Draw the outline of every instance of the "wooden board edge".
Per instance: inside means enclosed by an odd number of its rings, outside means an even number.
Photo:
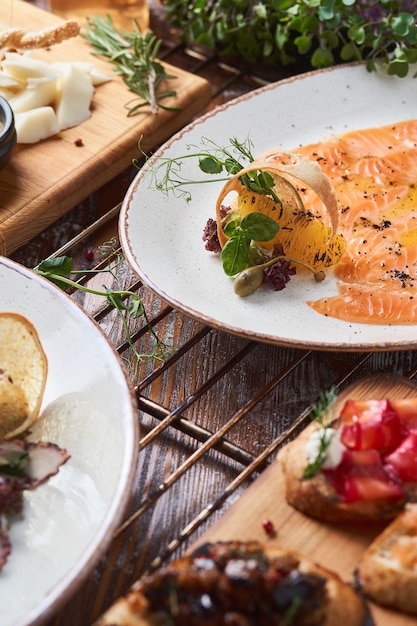
[[[190,548],[189,552],[209,541],[248,540],[255,539],[265,543],[296,550],[315,561],[339,573],[344,580],[353,583],[356,564],[361,551],[385,528],[387,523],[330,525],[311,519],[292,508],[285,501],[283,478],[278,454],[270,465],[245,491],[221,518],[206,530]],[[339,407],[347,398],[370,399],[370,392],[375,399],[387,397],[394,399],[417,396],[417,384],[399,375],[382,373],[364,378],[346,387],[338,397]],[[411,626],[416,623],[413,617],[369,603],[377,626]],[[274,533],[266,533],[262,524],[265,518],[271,521],[275,529]],[[336,545],[343,550],[341,555],[335,554],[332,548]],[[350,564],[346,567],[339,566],[343,559]]]

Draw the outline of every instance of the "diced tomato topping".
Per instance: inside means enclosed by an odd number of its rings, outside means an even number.
[[[395,449],[401,443],[403,430],[398,415],[389,401],[388,399],[363,401],[348,400],[341,411],[341,441],[347,447],[356,451],[375,449],[385,454]]]
[[[405,482],[417,482],[417,432],[411,432],[404,440],[398,448],[385,458],[385,464],[389,467],[393,467],[400,479]]]
[[[346,450],[343,455],[341,463],[334,469],[323,471],[343,502],[351,502],[360,500],[393,499],[402,499],[405,491],[399,481],[394,481],[384,467],[378,450],[370,450]]]
[[[406,432],[417,431],[417,398],[407,398],[399,400],[395,400],[391,401],[392,406],[396,412],[402,425]]]
[[[405,495],[404,482],[417,482],[417,397],[399,400],[347,400],[341,412],[337,426],[340,430],[340,438],[345,448],[341,461],[336,468],[322,470],[343,502],[352,502],[360,500],[403,499]]]
[[[382,500],[392,500],[403,499],[405,495],[404,491],[401,485],[389,480],[388,481],[368,476],[358,476],[349,478],[346,484],[344,498],[344,502],[349,502],[361,500],[367,501]]]

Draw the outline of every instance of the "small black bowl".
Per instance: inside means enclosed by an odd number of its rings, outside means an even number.
[[[14,120],[13,112],[7,100],[0,96],[0,169],[2,169],[6,166],[10,159],[15,146],[16,145],[17,137]]]

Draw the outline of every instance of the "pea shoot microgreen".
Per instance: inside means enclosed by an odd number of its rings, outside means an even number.
[[[250,139],[239,141],[236,137],[229,138],[229,144],[225,146],[220,146],[213,140],[203,137],[200,146],[189,144],[186,149],[190,151],[182,156],[173,158],[159,157],[149,157],[142,151],[139,139],[139,148],[141,152],[149,161],[149,167],[148,172],[151,177],[151,184],[166,195],[173,192],[178,197],[182,197],[188,202],[192,200],[191,192],[185,188],[192,185],[226,181],[231,177],[237,174],[255,160],[252,151],[253,145]],[[251,191],[265,195],[270,195],[277,203],[281,202],[274,191],[274,180],[269,172],[255,170],[243,174],[239,179],[244,186]],[[183,164],[186,159],[197,159],[200,171],[212,177],[208,179],[187,178],[183,176]],[[138,165],[137,159],[133,164]]]
[[[133,32],[117,29],[109,15],[106,19],[99,16],[94,18],[87,18],[87,24],[85,30],[81,34],[93,46],[93,54],[105,57],[115,68],[116,73],[121,76],[128,89],[139,97],[126,104],[128,111],[128,116],[134,115],[138,110],[147,105],[151,106],[152,113],[156,114],[160,108],[176,112],[179,108],[164,106],[160,100],[177,95],[174,90],[160,91],[161,82],[177,77],[167,74],[164,67],[157,59],[162,41],[150,30],[143,34],[135,21],[132,22],[134,28]]]
[[[269,171],[248,168],[256,161],[252,151],[253,145],[249,137],[242,142],[235,137],[229,138],[229,143],[225,146],[221,146],[211,139],[203,137],[199,146],[189,144],[186,148],[190,151],[181,157],[149,157],[141,148],[141,138],[139,142],[139,149],[146,159],[148,167],[145,175],[150,176],[150,184],[167,196],[172,193],[188,202],[193,198],[188,186],[229,180],[233,176],[239,175],[240,170],[246,169],[239,178],[241,185],[253,193],[268,196],[277,204],[282,204],[275,190],[275,181]],[[324,271],[318,271],[302,262],[279,253],[273,256],[259,244],[273,240],[280,228],[278,222],[261,212],[250,213],[241,218],[238,211],[230,211],[224,219],[222,225],[223,230],[228,239],[220,253],[220,258],[224,272],[229,276],[235,277],[235,294],[240,295],[248,295],[257,289],[263,282],[263,269],[272,265],[279,259],[284,259],[301,265],[313,272],[315,280],[319,282],[325,278]],[[186,159],[198,160],[198,169],[211,178],[184,177],[183,165]],[[281,276],[285,273],[286,281],[293,272],[288,268],[281,268]],[[139,160],[134,160],[133,164],[140,168]]]
[[[318,453],[314,461],[308,464],[303,473],[303,478],[308,479],[314,477],[322,466],[326,458],[328,448],[331,442],[333,434],[334,433],[330,432],[325,419],[328,414],[328,409],[337,397],[338,392],[336,387],[332,386],[329,390],[321,393],[317,402],[312,408],[311,412],[311,416],[321,427]]]
[[[191,185],[225,181],[237,174],[255,160],[252,151],[253,144],[249,138],[242,142],[235,137],[230,138],[227,146],[221,146],[214,141],[203,137],[200,146],[188,145],[187,148],[190,152],[181,157],[171,158],[157,157],[153,159],[141,151],[144,156],[148,158],[149,164],[148,172],[151,177],[151,184],[166,195],[173,193],[178,197],[184,198],[187,202],[191,200],[191,192],[186,188]],[[278,222],[261,213],[257,212],[246,216],[241,220],[239,216],[226,220],[225,233],[229,238],[220,255],[224,271],[229,276],[234,276],[251,264],[260,263],[263,259],[263,254],[253,241],[271,241],[279,230]],[[252,192],[270,196],[276,203],[281,203],[274,189],[274,180],[269,172],[262,170],[252,170],[244,173],[239,177],[241,184]],[[210,179],[204,178],[198,180],[184,177],[182,165],[186,159],[197,159],[200,172],[210,175]]]
[[[118,282],[115,271],[118,265],[122,262],[123,258],[120,254],[115,262],[102,270],[74,270],[73,265],[73,260],[66,256],[47,258],[33,269],[36,273],[52,282],[62,289],[70,288],[102,297],[107,300],[110,306],[115,309],[121,318],[127,342],[133,353],[135,364],[134,371],[144,359],[154,358],[162,361],[169,348],[162,342],[155,332],[149,320],[142,300],[136,292],[120,288],[115,290],[105,287],[101,290],[93,289],[69,277],[101,274],[110,274]],[[143,318],[149,330],[155,341],[155,351],[149,354],[142,354],[137,351],[130,332],[128,322],[128,317],[134,319]]]

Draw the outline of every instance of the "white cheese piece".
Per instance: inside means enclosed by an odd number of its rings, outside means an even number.
[[[325,459],[321,467],[325,469],[334,469],[340,464],[344,451],[346,448],[340,439],[340,430],[327,427],[328,428],[320,428],[314,431],[307,442],[305,449],[307,457],[309,463],[314,463],[318,457],[322,440],[326,441],[326,454]]]
[[[91,114],[90,108],[95,86],[109,81],[112,76],[96,70],[92,62],[74,61],[49,63],[32,57],[30,51],[22,54],[11,52],[7,52],[0,68],[0,94],[9,101],[15,116],[26,112],[35,111],[33,115],[20,117],[18,121],[20,130],[17,134],[17,143],[30,143],[50,136],[60,131],[77,125],[89,118]],[[38,129],[34,128],[39,124]]]
[[[59,127],[54,109],[50,106],[46,106],[15,114],[15,124],[17,136],[17,142],[27,144],[34,143],[51,136],[59,132]]]
[[[111,80],[111,74],[107,74],[98,70],[97,69],[93,67],[90,73],[90,75],[92,82],[94,86],[100,85]]]
[[[55,63],[50,63],[33,58],[27,53],[22,54],[11,52],[7,52],[2,63],[2,71],[18,80],[25,81],[30,77],[48,77],[52,79],[57,77],[59,73]]]
[[[55,106],[59,129],[62,130],[79,124],[89,118],[91,114],[90,106],[94,90],[90,76],[85,73],[82,69],[75,64],[69,63],[65,70],[60,76],[57,82],[57,98]]]
[[[72,61],[70,64],[91,78],[92,83],[94,86],[108,82],[111,78],[111,74],[107,74],[98,70],[94,67],[93,63],[82,61]],[[56,62],[55,66],[59,74],[63,74],[66,70],[69,64],[69,62]]]
[[[7,89],[12,91],[17,92],[26,87],[26,83],[19,80],[5,73],[0,71],[0,89]]]
[[[56,80],[49,79],[45,80],[41,79],[30,79],[26,88],[15,95],[10,96],[8,99],[9,103],[15,114],[37,108],[52,105],[56,99],[57,89],[57,84]]]

